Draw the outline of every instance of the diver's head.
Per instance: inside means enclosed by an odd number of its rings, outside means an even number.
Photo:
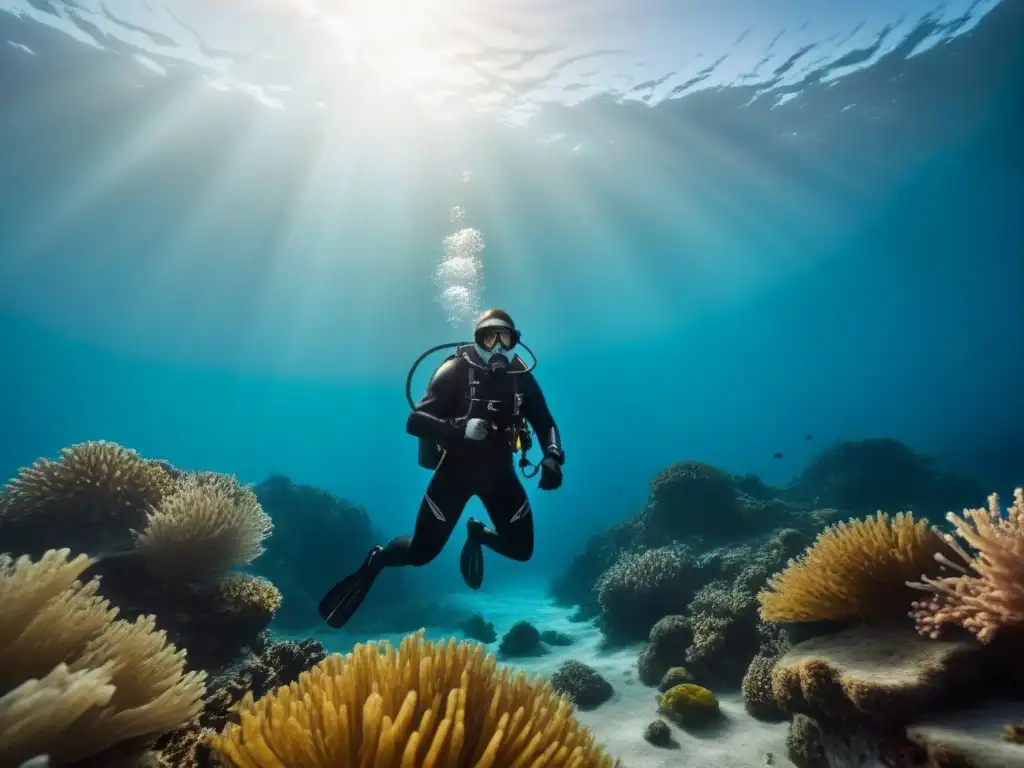
[[[508,313],[498,308],[493,308],[484,312],[477,321],[474,330],[474,349],[487,368],[493,371],[506,371],[515,357],[513,349],[518,343],[520,335]]]

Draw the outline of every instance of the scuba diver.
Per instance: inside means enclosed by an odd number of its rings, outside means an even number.
[[[475,324],[473,343],[443,344],[426,351],[414,364],[407,379],[406,396],[413,408],[407,420],[406,431],[419,439],[419,465],[434,471],[421,502],[412,536],[402,536],[371,550],[360,568],[332,588],[319,604],[319,613],[332,628],[340,628],[353,617],[382,568],[426,565],[442,552],[471,496],[480,497],[494,528],[471,517],[467,522],[467,538],[460,557],[461,574],[470,589],[479,589],[483,580],[483,546],[521,563],[531,559],[534,546],[533,520],[527,494],[515,471],[514,454],[520,450],[519,468],[528,479],[540,471],[539,489],[554,490],[561,486],[564,457],[559,432],[533,373],[537,359],[523,342],[510,316],[496,307],[483,313]],[[419,363],[431,352],[456,346],[435,371],[420,402],[412,404],[411,379]],[[525,469],[532,466],[525,454],[532,444],[527,424],[532,427],[543,449],[543,458],[530,475]],[[519,345],[528,351],[534,362],[530,367],[514,352]]]

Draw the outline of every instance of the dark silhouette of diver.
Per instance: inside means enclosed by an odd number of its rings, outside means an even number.
[[[526,478],[541,472],[538,488],[551,491],[561,486],[564,457],[559,432],[538,383],[527,365],[513,350],[523,343],[510,315],[499,309],[489,309],[476,322],[473,343],[439,345],[424,353],[414,365],[407,381],[407,397],[411,405],[410,381],[418,363],[431,352],[448,347],[458,347],[434,372],[424,396],[414,407],[405,425],[408,433],[420,439],[419,464],[434,471],[419,508],[413,535],[397,537],[384,547],[374,546],[359,569],[335,585],[319,604],[320,614],[331,627],[340,628],[353,617],[383,567],[424,566],[440,555],[470,498],[476,494],[481,500],[494,526],[493,530],[472,517],[467,522],[467,538],[461,554],[460,569],[469,588],[478,589],[483,581],[483,545],[508,558],[525,562],[532,557],[534,545],[533,520],[526,492],[515,471],[514,452],[521,451],[519,466]],[[529,475],[526,452],[532,443],[526,423],[535,431],[545,456]]]

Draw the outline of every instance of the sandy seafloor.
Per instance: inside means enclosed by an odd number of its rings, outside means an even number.
[[[561,647],[547,646],[548,652],[542,656],[501,662],[548,678],[564,660],[573,659],[586,663],[602,674],[614,688],[613,697],[594,711],[577,711],[577,718],[592,730],[610,755],[620,759],[623,768],[761,768],[765,766],[791,766],[785,750],[787,723],[763,723],[745,714],[739,693],[716,691],[724,717],[720,726],[709,732],[691,733],[671,725],[675,744],[672,748],[655,747],[644,740],[642,734],[647,724],[657,718],[657,689],[645,686],[637,680],[636,663],[642,644],[608,650],[602,648],[600,631],[593,622],[573,623],[568,619],[573,610],[554,605],[549,597],[537,592],[493,590],[483,594],[471,593],[455,598],[460,608],[479,612],[494,625],[499,637],[517,621],[526,619],[542,630],[554,630],[572,636],[574,644]],[[359,636],[326,630],[311,635],[323,643],[329,652],[348,652],[356,642],[387,639],[397,646],[403,635]],[[426,626],[427,638],[437,640],[453,636],[462,640],[461,633]],[[493,642],[487,647],[496,654],[498,643]]]

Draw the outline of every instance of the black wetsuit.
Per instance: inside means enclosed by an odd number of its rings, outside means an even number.
[[[443,362],[432,377],[426,393],[406,420],[408,433],[437,443],[441,450],[440,459],[420,505],[413,535],[394,538],[379,555],[380,566],[389,567],[428,564],[443,550],[469,499],[476,494],[483,504],[495,529],[483,528],[479,535],[480,543],[506,557],[521,561],[530,560],[534,546],[533,523],[527,494],[516,472],[511,428],[523,417],[530,424],[545,455],[555,456],[561,465],[563,455],[559,433],[537,381],[528,373],[511,375],[479,369],[457,355]],[[481,418],[492,425],[486,439],[477,441],[465,438],[465,422],[471,418]],[[518,358],[512,365],[523,365]]]

